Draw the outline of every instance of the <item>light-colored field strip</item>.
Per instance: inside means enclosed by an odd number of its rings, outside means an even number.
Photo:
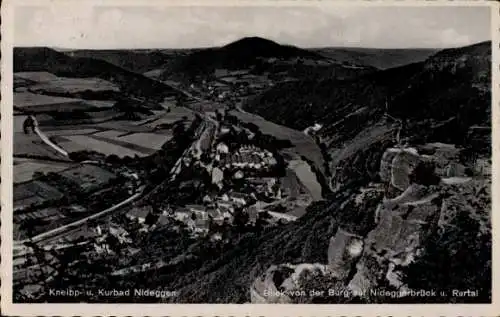
[[[14,105],[21,108],[25,106],[46,105],[56,104],[75,103],[82,102],[82,99],[71,98],[50,96],[31,93],[27,92],[21,93],[14,93]]]
[[[113,130],[108,130],[92,134],[99,137],[111,138],[112,139],[116,138],[121,135],[122,135],[127,132]]]
[[[187,108],[183,107],[173,107],[171,111],[172,112],[166,113],[161,117],[157,117],[159,118],[156,120],[151,121],[151,119],[145,120],[143,120],[142,124],[149,127],[153,128],[157,125],[162,124],[170,124],[183,119],[183,117],[187,117],[188,120],[192,120],[194,116],[193,111]]]
[[[162,145],[168,141],[173,137],[170,136],[157,134],[147,133],[136,133],[130,135],[124,136],[116,139],[118,140],[134,144],[141,146],[146,147],[157,150],[161,149]]]
[[[89,134],[90,134],[100,130],[94,129],[69,129],[67,130],[60,130],[44,131],[44,133],[50,137],[55,136],[80,135]]]
[[[110,108],[117,102],[115,101],[110,101],[92,100],[85,100],[85,103],[90,105],[94,107],[101,108]]]
[[[121,121],[116,120],[108,122],[103,122],[90,126],[88,125],[84,127],[90,127],[94,128],[94,127],[111,130],[122,131],[124,132],[122,133],[131,132],[149,132],[150,128],[146,127],[138,126],[133,125],[130,121]]]
[[[85,135],[74,135],[64,137],[72,141],[70,142],[65,142],[60,145],[64,146],[69,152],[77,151],[82,149],[91,150],[101,153],[105,155],[116,155],[120,157],[131,156],[129,157],[134,157],[134,155],[145,156],[145,154],[135,151],[128,149],[124,147],[101,141],[92,138]],[[76,146],[73,145],[76,144]]]
[[[69,168],[72,164],[56,163],[57,162],[51,163],[44,163],[34,160],[30,162],[29,161],[23,162],[19,164],[15,164],[13,173],[14,179],[14,183],[19,183],[31,180],[33,176],[33,173],[37,172],[37,171],[45,173],[52,172],[57,172]]]
[[[37,82],[41,82],[50,81],[58,78],[57,77],[57,76],[53,74],[48,72],[41,71],[39,72],[17,72],[13,74],[15,79],[16,78],[20,78],[30,80]]]
[[[48,91],[55,91],[76,92],[88,90],[95,91],[106,91],[110,90],[115,91],[119,91],[119,87],[111,82],[102,79],[96,78],[76,78],[60,77],[56,77],[49,80],[44,80],[43,83],[33,86],[32,89],[38,89]]]

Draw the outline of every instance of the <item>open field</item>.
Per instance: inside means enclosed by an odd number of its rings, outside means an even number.
[[[85,100],[77,98],[69,98],[65,97],[51,96],[29,92],[14,92],[14,106],[16,109],[38,113],[54,111],[66,112],[76,110],[97,110],[101,109],[103,110],[112,108],[116,102],[114,101],[90,100]]]
[[[100,130],[87,128],[85,129],[79,129],[75,127],[76,128],[71,129],[67,128],[64,130],[52,130],[45,132],[45,129],[44,132],[45,134],[50,137],[56,136],[75,135],[82,135],[91,134],[96,132]]]
[[[152,115],[142,120],[134,122],[133,124],[137,126],[141,126],[157,120],[163,118],[165,115],[165,111],[153,111],[154,113],[154,115]]]
[[[57,76],[51,73],[47,72],[39,71],[41,72],[18,72],[14,73],[14,79],[21,79],[36,82],[48,82],[57,79]]]
[[[13,98],[14,106],[21,108],[32,106],[44,105],[63,104],[81,103],[83,101],[82,99],[61,97],[56,96],[52,96],[37,94],[29,92],[25,92],[21,93],[14,93]]]
[[[44,126],[43,131],[55,142],[62,148],[69,153],[87,150],[94,151],[107,155],[116,155],[120,157],[128,156],[133,157],[137,155],[141,157],[149,155],[160,149],[162,145],[169,141],[172,137],[171,131],[166,129],[154,131],[150,128],[146,126],[137,126],[129,121],[110,121],[92,124],[81,124],[69,126]],[[18,118],[18,129],[22,129],[22,118]],[[21,132],[19,137],[26,138],[31,137]]]
[[[170,139],[170,138],[165,135],[156,134],[148,133],[141,133],[134,137],[135,134],[124,134],[123,137],[118,137],[108,138],[95,135],[88,135],[93,139],[124,147],[128,149],[142,153],[143,155],[147,155],[152,154],[156,151],[161,148],[161,146]],[[148,139],[150,138],[157,141],[155,143],[151,143]],[[125,139],[130,136],[130,140]],[[160,145],[150,145],[158,143]]]
[[[108,81],[103,80],[98,78],[74,78],[58,77],[53,80],[32,86],[31,89],[35,91],[42,91],[60,93],[76,93],[86,91],[91,91],[95,92],[102,91],[112,91],[119,92],[119,87],[115,85]]]
[[[116,102],[117,101],[109,100],[85,100],[85,103],[91,106],[91,107],[100,108],[109,108],[113,107]]]
[[[113,130],[107,130],[99,132],[92,134],[95,136],[112,139],[116,138],[124,134],[127,134],[128,132]]]
[[[94,123],[84,123],[70,126],[73,130],[88,129],[92,129],[104,131],[107,130],[112,130],[121,131],[124,135],[124,133],[143,132],[151,132],[150,128],[138,126],[133,125],[130,121],[118,120],[112,120],[114,121],[109,121]],[[51,133],[51,131],[68,130],[68,126],[60,125],[62,126],[53,125],[49,126],[44,126],[43,131],[47,133]]]
[[[136,155],[141,157],[149,155],[140,152],[129,149],[125,147],[113,144],[105,141],[97,140],[89,136],[83,135],[73,135],[63,137],[69,141],[59,143],[60,146],[70,153],[73,152],[86,150],[91,151],[95,151],[101,153],[105,155],[116,155],[120,157],[128,156],[133,157]]]
[[[243,122],[252,123],[259,127],[260,131],[264,134],[270,135],[280,140],[290,140],[294,147],[294,152],[301,156],[305,156],[309,160],[311,160],[320,171],[324,171],[322,154],[320,149],[313,139],[305,134],[301,131],[296,130],[268,121],[257,115],[246,112],[236,111],[231,111],[230,114],[235,116]]]
[[[160,150],[163,144],[164,144],[172,138],[172,136],[163,135],[148,133],[136,133],[117,138],[118,140],[150,148],[156,150]]]
[[[142,126],[148,127],[153,130],[156,126],[163,124],[172,124],[180,120],[187,119],[185,120],[189,122],[194,119],[194,115],[193,111],[187,108],[183,107],[172,107],[170,112],[166,113],[162,116],[158,117],[158,119],[152,121],[149,119],[144,120],[139,124]]]
[[[34,203],[40,203],[47,200],[52,199],[56,199],[60,198],[64,195],[57,190],[57,189],[42,182],[36,181],[31,181],[23,183],[15,184],[13,190],[14,210],[27,207]]]
[[[67,111],[87,109],[89,108],[89,105],[85,104],[82,99],[59,97],[36,94],[28,92],[22,92],[20,93],[14,93],[13,103],[14,107],[20,110],[26,111],[37,112],[60,111]]]
[[[91,118],[93,122],[101,122],[109,120],[111,120],[120,116],[122,114],[112,109],[108,109],[110,110],[92,111],[86,112],[86,115],[90,117]]]
[[[116,177],[115,175],[107,170],[97,166],[89,164],[85,164],[77,167],[64,170],[59,173],[62,176],[78,184],[85,191],[89,191],[98,189],[103,186],[107,184],[110,180]]]
[[[72,93],[81,92],[86,90],[91,91],[119,91],[119,87],[111,82],[98,78],[72,78],[57,76],[51,73],[42,71],[40,72],[18,72],[14,73],[14,79],[21,80],[30,81],[34,83],[30,88],[35,91],[40,90],[49,92],[64,93]]]
[[[44,158],[56,160],[65,160],[67,159],[49,146],[42,142],[36,134],[29,134],[27,135],[22,132],[15,132],[14,137],[13,152],[14,156],[42,157]]]
[[[121,120],[121,121],[115,120],[117,121],[102,122],[91,126],[96,128],[96,129],[121,131],[124,133],[131,132],[129,133],[136,132],[134,133],[146,132],[150,132],[151,129],[147,127],[137,126],[134,125],[133,122]]]
[[[13,132],[23,132],[23,122],[26,120],[27,116],[25,115],[17,115],[13,117]]]
[[[32,179],[35,172],[41,172],[45,173],[52,172],[58,172],[65,169],[70,167],[72,165],[64,163],[43,161],[35,160],[24,160],[18,161],[14,158],[13,175],[14,179],[14,183],[20,183],[28,181]]]

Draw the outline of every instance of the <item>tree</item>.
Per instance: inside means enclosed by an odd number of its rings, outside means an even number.
[[[404,273],[409,287],[416,289],[431,289],[448,291],[448,297],[432,298],[428,300],[450,302],[463,301],[474,302],[491,302],[491,263],[492,257],[491,234],[480,234],[478,221],[471,218],[467,212],[461,211],[453,221],[443,232],[432,235],[424,247],[425,253],[419,260],[405,269]],[[452,289],[463,290],[477,290],[479,293],[477,297],[463,298],[452,297],[450,293]]]
[[[240,229],[244,228],[247,224],[249,220],[249,215],[240,207],[235,208],[235,209],[233,217],[234,217],[233,224],[239,229]]]
[[[156,223],[158,219],[159,216],[154,214],[151,212],[149,212],[146,217],[145,220],[145,224],[148,225],[152,225]]]

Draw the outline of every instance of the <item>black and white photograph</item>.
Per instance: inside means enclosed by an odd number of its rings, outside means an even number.
[[[249,4],[177,5],[160,4],[112,5],[55,1],[11,6],[12,53],[8,86],[13,98],[2,98],[2,124],[11,119],[12,134],[2,132],[3,139],[12,137],[11,163],[12,179],[2,176],[2,185],[11,187],[11,202],[2,205],[2,225],[8,222],[11,231],[2,231],[2,244],[11,243],[8,281],[11,304],[312,304],[418,304],[494,304],[493,283],[492,177],[493,173],[492,84],[492,50],[498,50],[498,43],[493,43],[492,12],[498,12],[498,4],[462,1],[454,5],[405,5],[317,4]]]

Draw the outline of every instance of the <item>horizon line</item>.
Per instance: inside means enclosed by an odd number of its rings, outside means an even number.
[[[135,48],[131,47],[99,48],[73,48],[58,46],[30,45],[13,45],[13,48],[48,48],[56,50],[76,51],[79,50],[200,50],[220,48],[233,43],[249,38],[255,38],[270,41],[285,46],[291,46],[307,50],[310,49],[326,49],[330,48],[339,49],[364,49],[387,50],[419,50],[417,49],[426,50],[439,50],[457,48],[471,46],[492,41],[491,39],[474,42],[465,45],[461,45],[442,47],[378,47],[356,46],[315,46],[307,47],[284,43],[282,43],[259,36],[250,36],[246,37],[243,37],[223,45],[216,46],[184,47],[139,47]]]

